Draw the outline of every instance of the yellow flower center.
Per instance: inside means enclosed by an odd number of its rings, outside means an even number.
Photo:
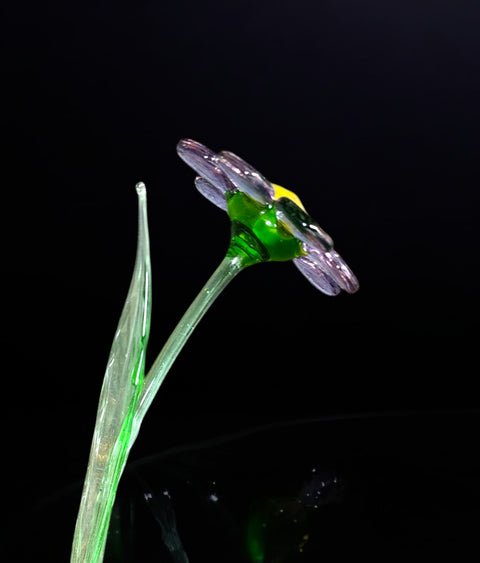
[[[277,200],[282,197],[286,197],[295,203],[299,207],[306,212],[306,211],[301,201],[297,195],[293,192],[281,186],[276,184],[272,184],[274,188],[275,193],[274,194],[274,199]]]

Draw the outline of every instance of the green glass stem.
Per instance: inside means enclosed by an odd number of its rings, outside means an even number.
[[[213,302],[228,284],[243,268],[257,263],[271,261],[287,261],[303,254],[302,243],[298,240],[278,222],[275,207],[271,204],[261,204],[239,191],[226,193],[228,211],[231,221],[231,240],[226,256],[177,325],[145,378],[139,402],[135,413],[131,438],[131,445],[135,441],[142,421],[148,409],[170,368],[196,326]]]
[[[229,253],[223,260],[185,313],[168,339],[145,378],[140,397],[134,417],[130,442],[132,446],[138,434],[142,422],[154,398],[173,363],[186,343],[193,331],[215,300],[235,276],[245,267],[251,263],[243,257]]]
[[[137,186],[139,202],[139,228],[136,263],[128,295],[113,342],[102,389],[86,477],[72,547],[71,563],[102,563],[109,524],[119,482],[130,451],[138,435],[142,421],[170,368],[195,328],[218,296],[240,271],[250,265],[275,259],[286,260],[292,252],[292,237],[281,232],[278,236],[271,224],[274,218],[272,209],[261,209],[261,219],[245,223],[237,219],[251,211],[250,199],[241,197],[233,198],[231,242],[225,257],[188,309],[168,339],[147,375],[144,375],[146,349],[150,325],[151,299],[151,275],[145,186],[140,182]],[[294,240],[293,251],[297,252],[298,243]]]

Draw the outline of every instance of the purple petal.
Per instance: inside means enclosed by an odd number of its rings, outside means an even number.
[[[343,290],[349,293],[355,293],[359,288],[359,283],[356,277],[340,255],[334,250],[322,251],[314,247],[304,243],[304,248],[308,253],[309,259],[317,265],[319,269],[335,281],[338,286]]]
[[[286,226],[298,240],[309,245],[324,251],[333,248],[333,241],[329,235],[320,227],[318,223],[289,198],[282,197],[277,200],[275,205],[277,213],[278,220]]]
[[[250,165],[233,153],[228,151],[221,151],[219,154],[218,165],[234,185],[240,190],[261,203],[268,203],[273,201],[275,192],[272,184]]]
[[[339,294],[341,290],[340,286],[327,274],[326,274],[322,268],[308,256],[301,256],[293,260],[293,262],[300,271],[314,286],[325,294],[333,296]]]
[[[218,207],[227,212],[227,202],[225,198],[225,192],[220,189],[201,176],[197,176],[195,179],[195,184],[199,192],[206,198],[213,203]]]
[[[218,164],[218,155],[204,145],[195,141],[188,139],[182,139],[177,145],[177,153],[197,174],[207,180],[223,193],[227,191],[236,191],[236,189],[219,167]]]

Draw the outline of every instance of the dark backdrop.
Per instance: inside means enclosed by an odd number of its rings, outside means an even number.
[[[135,183],[141,179],[148,185],[154,303],[149,361],[153,360],[178,319],[223,257],[229,238],[228,218],[195,191],[192,172],[175,154],[175,144],[182,137],[197,139],[215,150],[234,150],[272,180],[298,192],[309,211],[334,238],[336,247],[361,280],[359,293],[331,298],[318,293],[291,264],[265,264],[243,272],[217,301],[178,359],[153,405],[132,455],[136,458],[168,445],[268,420],[374,411],[477,409],[476,387],[478,324],[478,157],[480,133],[480,8],[472,1],[296,1],[176,2],[103,0],[96,2],[10,2],[2,11],[4,126],[8,144],[4,150],[4,297],[9,341],[5,354],[14,364],[4,374],[4,396],[10,428],[6,447],[26,501],[83,477],[103,372],[133,267],[137,219]]]

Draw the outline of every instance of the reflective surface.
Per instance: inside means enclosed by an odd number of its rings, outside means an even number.
[[[347,561],[354,555],[400,562],[413,555],[421,555],[429,560],[439,555],[451,560],[468,554],[470,561],[479,556],[478,527],[480,520],[480,466],[477,453],[479,413],[407,413],[353,416],[270,424],[262,427],[169,450],[129,464],[120,486],[110,530],[106,562],[196,562],[244,562]],[[38,506],[33,519],[44,531],[63,515],[67,519],[78,499],[77,491],[72,490]],[[48,557],[50,561],[62,560],[59,550],[64,538],[54,544],[43,541],[43,553],[30,553],[31,557]]]

